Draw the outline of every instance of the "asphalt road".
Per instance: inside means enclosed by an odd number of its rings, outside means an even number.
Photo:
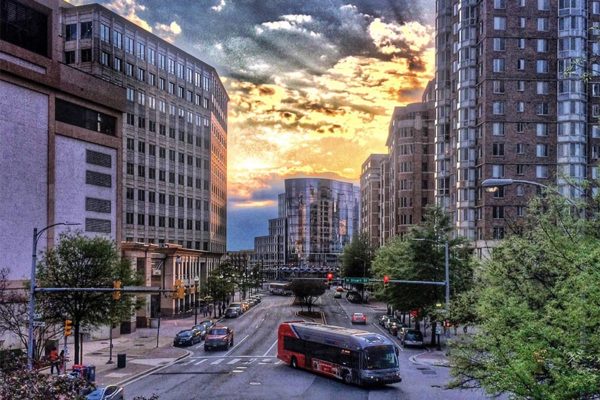
[[[447,390],[443,388],[449,379],[449,369],[416,364],[409,358],[424,351],[417,349],[404,349],[400,354],[403,382],[379,388],[364,388],[346,385],[339,381],[289,367],[276,358],[277,327],[283,321],[297,319],[296,313],[300,308],[292,305],[292,297],[264,295],[262,302],[238,318],[223,321],[234,330],[234,347],[227,350],[205,352],[201,343],[189,348],[193,355],[131,382],[125,388],[125,399],[132,399],[136,396],[147,396],[157,394],[161,400],[175,399],[179,400],[196,399],[286,399],[331,399],[340,397],[346,400],[411,399],[419,400],[436,399],[453,400],[486,399],[482,394],[469,391]],[[322,296],[322,306],[328,323],[334,325],[351,326],[349,316],[353,312],[365,312],[369,322],[363,329],[388,335],[375,321],[375,316],[385,312],[365,305],[350,304],[345,298],[334,299],[332,289]]]

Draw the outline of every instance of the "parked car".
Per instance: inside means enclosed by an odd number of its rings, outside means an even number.
[[[233,331],[231,328],[224,326],[213,326],[208,332],[206,338],[205,337],[204,350],[207,351],[216,348],[223,348],[227,349],[234,345],[234,336]]]
[[[202,334],[200,330],[196,329],[188,329],[180,331],[175,335],[173,346],[187,346],[195,344],[202,341]]]
[[[390,316],[386,314],[382,314],[378,319],[378,321],[381,326],[385,326],[386,321],[389,320]]]
[[[409,329],[404,332],[401,336],[400,341],[402,346],[406,347],[408,346],[423,347],[424,343],[423,339],[423,335],[419,330]]]
[[[336,291],[333,296],[335,298],[342,298],[342,292]]]
[[[202,321],[198,324],[192,327],[192,329],[196,329],[200,331],[202,336],[202,339],[204,339],[208,330],[215,324],[212,320],[205,320],[203,321]]]
[[[352,314],[351,320],[352,324],[366,324],[366,316],[362,313],[361,313],[356,312]]]
[[[124,388],[116,385],[108,385],[106,386],[100,386],[86,396],[86,400],[124,400]]]
[[[241,305],[244,312],[245,312],[250,309],[250,302],[247,300],[243,300],[242,302],[241,300]]]
[[[394,317],[389,317],[384,323],[384,328],[391,332],[391,328],[392,324],[396,324],[396,325],[400,326],[401,322],[401,321]]]
[[[244,313],[244,310],[241,303],[230,303],[229,306],[229,308],[237,308],[240,315]]]
[[[240,315],[239,314],[238,308],[227,308],[224,315],[226,319],[227,318],[236,318]]]
[[[408,328],[407,325],[394,318],[388,322],[388,329],[391,334],[395,336],[399,336],[397,335],[402,332]]]
[[[258,295],[254,295],[250,298],[256,300],[256,303],[260,303],[261,301],[261,297]]]

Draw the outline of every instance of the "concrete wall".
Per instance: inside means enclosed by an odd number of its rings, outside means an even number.
[[[117,157],[116,150],[106,147],[63,136],[56,135],[56,160],[55,179],[56,183],[55,200],[55,220],[82,223],[77,228],[91,236],[102,235],[115,240],[117,229],[116,221],[117,215]],[[111,227],[110,234],[91,232],[85,232],[85,224],[86,218],[102,219],[111,221]],[[111,175],[111,188],[86,184],[86,171],[93,171]],[[102,213],[86,211],[86,197],[111,201],[111,208],[110,213]],[[111,156],[111,168],[91,164],[86,162],[86,150],[91,150]]]
[[[2,257],[0,267],[7,267],[11,269],[10,279],[28,278],[30,273],[32,245],[31,240],[34,227],[42,228],[46,226],[47,218],[48,112],[48,96],[44,94],[0,80],[0,155],[0,253]],[[38,243],[38,251],[46,248],[43,238]]]

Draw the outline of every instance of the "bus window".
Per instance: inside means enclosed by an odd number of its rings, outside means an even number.
[[[368,370],[389,369],[398,367],[398,363],[396,355],[393,346],[375,346],[365,348],[364,353],[364,367]]]

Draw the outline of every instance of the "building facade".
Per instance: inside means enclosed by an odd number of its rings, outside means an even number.
[[[285,179],[285,193],[279,195],[278,200],[279,218],[269,220],[269,235],[255,238],[255,262],[261,264],[269,271],[279,277],[279,269],[301,269],[327,268],[333,270],[340,265],[340,258],[344,247],[360,229],[359,209],[360,199],[359,189],[350,183],[328,179],[314,178]]]
[[[122,211],[123,237],[126,241],[150,244],[176,243],[185,248],[220,253],[224,253],[226,244],[227,160],[227,112],[228,96],[214,68],[98,4],[75,6],[66,5],[62,10],[62,34],[64,42],[61,58],[64,63],[121,86],[125,87],[125,113],[123,119],[123,195],[124,207]]]
[[[484,191],[480,183],[487,178],[510,178],[557,186],[562,194],[573,199],[584,194],[580,184],[585,178],[596,178],[600,131],[595,122],[600,112],[600,91],[594,58],[599,52],[600,4],[596,1],[577,0],[567,1],[550,0],[528,1],[482,0],[478,1],[438,0],[436,4],[436,144],[436,201],[451,213],[457,233],[474,241],[480,251],[490,246],[512,229],[517,229],[529,198],[537,192],[534,185],[510,185],[491,193]],[[591,79],[581,79],[587,71]]]
[[[381,190],[381,164],[383,160],[387,158],[387,154],[371,154],[361,166],[360,189],[361,195],[360,218],[361,231],[368,238],[370,245],[374,248],[379,247],[381,240],[380,229],[381,207],[380,201],[382,197]]]
[[[433,155],[434,123],[433,82],[430,82],[424,92],[422,102],[395,108],[390,125],[386,146],[388,146],[390,183],[389,194],[389,207],[390,237],[402,236],[407,233],[412,225],[420,223],[423,219],[426,207],[434,203],[434,164]]]
[[[0,4],[0,172],[0,250],[4,256],[2,266],[11,268],[10,280],[29,279],[31,266],[32,234],[34,228],[41,230],[53,224],[67,222],[80,224],[76,227],[56,226],[47,230],[39,239],[37,249],[41,251],[54,244],[59,234],[69,228],[74,228],[88,235],[101,235],[120,242],[122,207],[121,197],[122,143],[122,114],[125,108],[125,89],[63,64],[59,2],[51,0],[30,1],[2,0]]]

